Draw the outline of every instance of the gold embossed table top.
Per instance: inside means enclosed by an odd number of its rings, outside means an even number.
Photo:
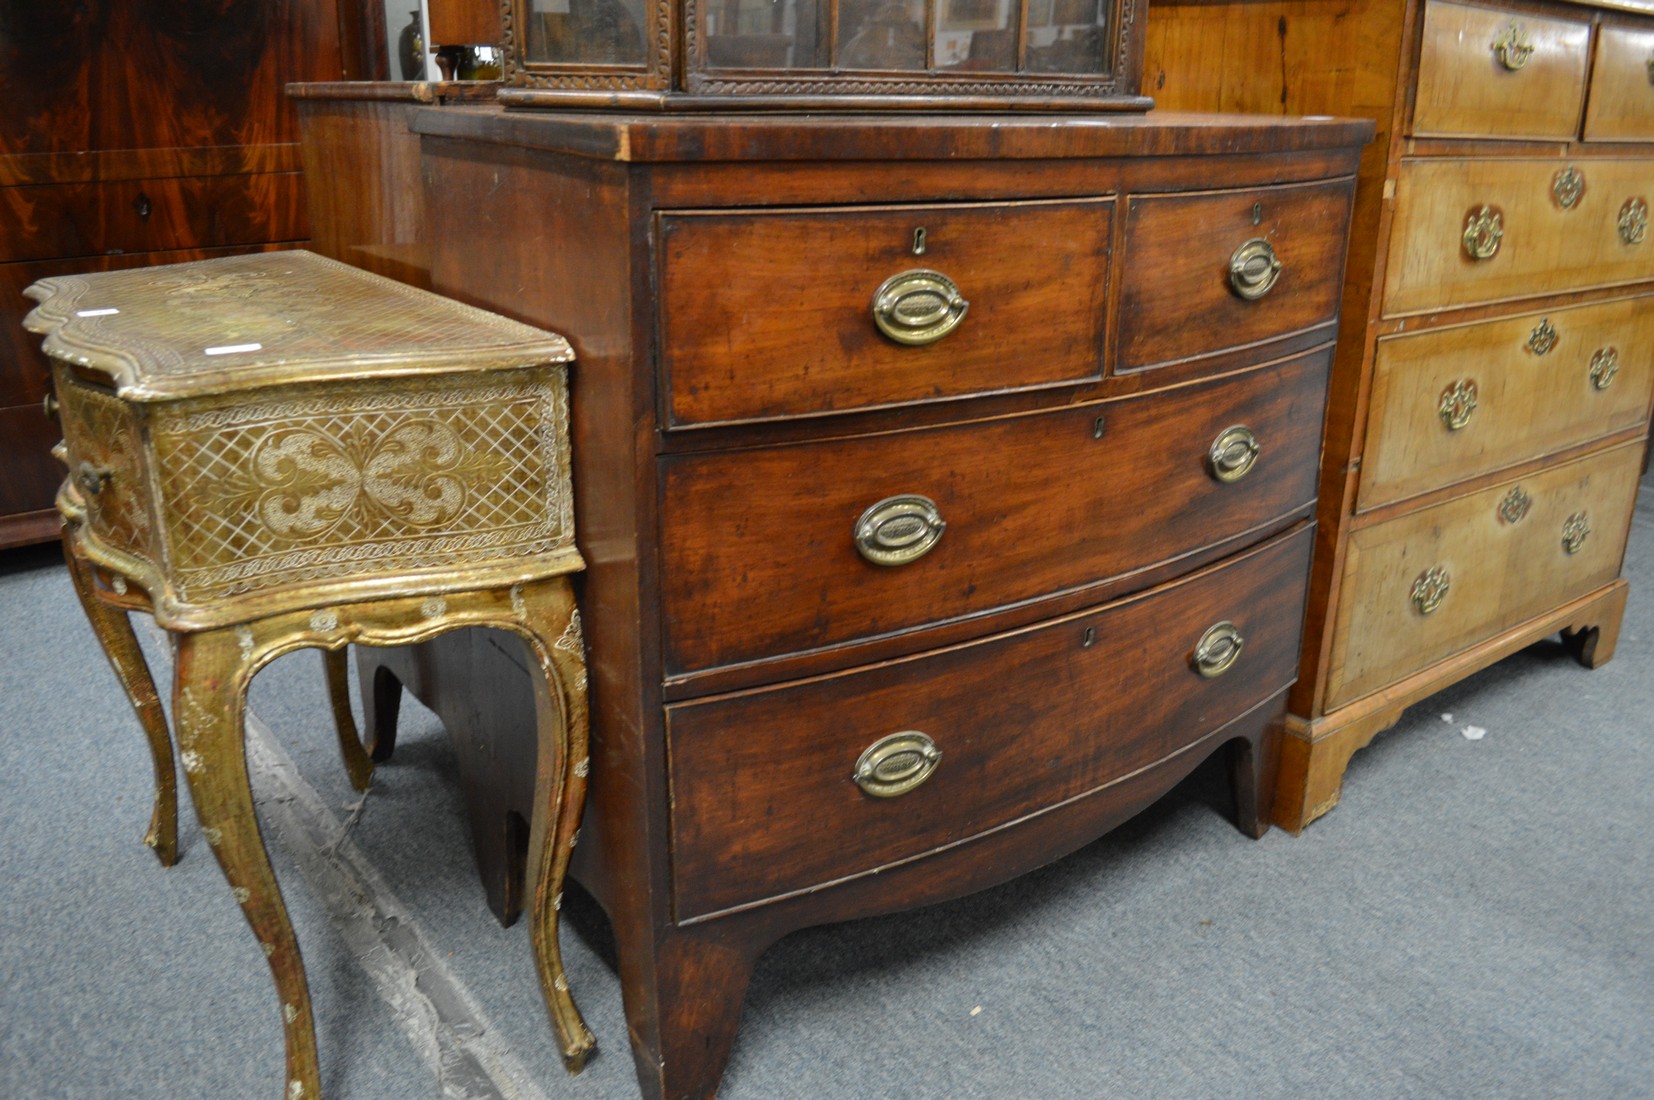
[[[121,399],[143,401],[196,397],[276,385],[570,362],[574,355],[564,338],[302,251],[282,251],[107,273],[46,278],[25,292],[40,303],[24,321],[28,330],[44,335],[49,355],[109,375]]]

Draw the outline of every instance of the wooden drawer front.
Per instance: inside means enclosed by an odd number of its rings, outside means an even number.
[[[662,360],[669,420],[675,425],[776,418],[1082,381],[1100,376],[1113,201],[1097,200],[733,213],[677,212],[660,215]],[[874,319],[875,293],[892,278],[916,270],[938,272],[951,280],[968,306],[956,327],[927,344],[906,345],[881,332]],[[910,305],[940,299],[896,291]]]
[[[1167,561],[1277,521],[1313,501],[1328,354],[1323,352],[1228,379],[1119,401],[991,420],[794,445],[670,458],[663,461],[662,584],[668,674],[682,674],[910,630],[1076,589]],[[905,565],[876,565],[860,556],[854,537],[859,518],[876,503],[906,494],[932,499],[946,527],[930,552]],[[1236,424],[1251,429],[1262,449],[1254,467],[1236,482],[1222,483],[1211,473],[1209,450],[1216,439]]]
[[[1132,197],[1126,216],[1123,270],[1130,272],[1123,285],[1120,317],[1119,370],[1126,371],[1175,362],[1218,351],[1254,344],[1335,320],[1354,180],[1334,182],[1186,195]],[[1231,283],[1231,266],[1248,242],[1265,241],[1281,266],[1275,281],[1259,299],[1244,298]]]
[[[1583,134],[1587,141],[1654,141],[1654,47],[1654,26],[1605,25],[1600,29]]]
[[[1644,447],[1639,441],[1357,531],[1349,542],[1328,678],[1326,709],[1341,706],[1612,581],[1619,573]],[[1423,614],[1414,597],[1428,601],[1433,569],[1445,571],[1448,588],[1435,609]],[[1590,531],[1576,552],[1569,554],[1563,545],[1570,518],[1583,513]],[[1529,504],[1515,522],[1506,517],[1520,512],[1524,494]]]
[[[1385,313],[1389,316],[1625,283],[1654,277],[1654,233],[1636,233],[1635,208],[1654,206],[1654,160],[1446,159],[1404,161],[1398,183],[1391,255],[1386,274]],[[1490,258],[1474,259],[1466,243],[1467,228],[1485,210],[1498,219],[1497,246]],[[1557,177],[1571,166],[1583,177],[1584,189],[1570,208],[1563,208],[1557,197]],[[1619,228],[1623,212],[1627,215],[1627,241]]]
[[[1359,493],[1359,508],[1368,509],[1645,423],[1654,386],[1654,301],[1646,297],[1523,316],[1379,341]],[[1453,399],[1473,395],[1473,410]]]
[[[59,418],[66,450],[69,483],[86,508],[88,534],[102,547],[121,555],[129,555],[152,567],[158,562],[160,541],[150,488],[150,473],[143,428],[132,406],[105,391],[79,382],[60,363],[54,366],[54,389],[59,401]]]
[[[263,173],[259,174],[0,188],[0,261],[32,260],[181,248],[199,248],[303,239],[308,233],[303,211],[302,179],[300,173]]]
[[[1305,527],[1201,574],[1107,606],[1040,626],[847,673],[668,708],[676,916],[685,920],[870,872],[991,830],[1096,789],[1169,757],[1283,688],[1294,678],[1311,532]],[[865,795],[851,777],[860,757],[875,741],[904,730],[925,733],[942,753],[933,774],[915,789],[892,798]],[[1210,679],[1194,671],[1192,655],[1204,633],[1219,622],[1232,622],[1243,638],[1239,656],[1228,670]]]
[[[1568,139],[1575,134],[1584,97],[1590,33],[1589,20],[1554,18],[1433,0],[1426,7],[1412,133],[1418,135],[1514,137]],[[1502,61],[1496,45],[1507,45]]]

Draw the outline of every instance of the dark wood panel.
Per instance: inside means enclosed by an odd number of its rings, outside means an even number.
[[[663,459],[661,531],[667,668],[673,673],[752,661],[913,629],[1089,586],[1178,557],[1301,508],[1313,500],[1328,357],[1322,352],[1214,382],[1136,398],[989,421],[769,448]],[[883,498],[914,493],[934,500],[947,527],[928,554],[904,566],[876,566],[858,555],[852,531],[863,511]],[[1226,484],[1212,476],[1208,454],[1214,439],[1234,425],[1247,425],[1261,442],[1261,458],[1241,480]]]
[[[303,181],[298,173],[264,174],[0,188],[0,261],[9,262],[52,258],[301,240],[309,233],[303,203]]]
[[[1311,537],[1304,527],[1263,549],[1141,597],[1051,624],[849,674],[667,709],[674,812],[674,896],[680,921],[877,870],[1073,798],[1161,761],[1284,688],[1295,675]],[[883,736],[901,731],[926,733],[943,753],[930,779],[893,798],[870,798],[851,779],[860,753]],[[1190,657],[1204,631],[1224,620],[1235,624],[1244,639],[1240,656],[1227,672],[1208,679],[1197,672]],[[822,836],[855,837],[854,844],[820,844]]]
[[[1123,284],[1120,320],[1119,370],[1137,369],[1254,343],[1321,324],[1337,316],[1345,244],[1354,189],[1354,179],[1280,188],[1132,198],[1125,214],[1124,262],[1141,275]],[[1275,283],[1257,300],[1244,299],[1231,284],[1231,263],[1241,247],[1249,241],[1265,241],[1281,266]]]
[[[50,453],[61,437],[59,427],[46,416],[39,403],[0,408],[0,439],[5,441],[3,464],[0,468],[0,515],[36,511],[52,507],[56,491],[65,474],[64,468]]]
[[[1075,382],[1101,376],[1113,202],[1094,201],[664,214],[659,221],[663,380],[670,424],[679,425],[780,417]],[[905,346],[880,332],[874,318],[874,300],[889,279],[914,271],[936,272],[950,279],[969,303],[953,330],[923,346]]]

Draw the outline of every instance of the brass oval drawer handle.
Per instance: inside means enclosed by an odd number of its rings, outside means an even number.
[[[1231,289],[1244,300],[1258,300],[1265,296],[1276,283],[1284,266],[1269,242],[1263,238],[1253,238],[1240,245],[1231,255],[1229,267],[1229,278]]]
[[[1232,621],[1220,621],[1207,629],[1199,639],[1192,655],[1191,664],[1202,678],[1214,678],[1226,672],[1236,663],[1244,647],[1244,638]]]
[[[879,739],[862,752],[856,763],[853,773],[854,782],[867,795],[880,798],[890,798],[908,793],[924,783],[935,771],[942,753],[931,738],[922,732],[909,730],[891,734]]]
[[[1475,379],[1464,379],[1456,381],[1444,390],[1441,396],[1438,411],[1440,418],[1450,431],[1458,431],[1467,426],[1478,405],[1478,388]]]
[[[1566,520],[1562,529],[1561,544],[1566,554],[1573,555],[1580,550],[1591,532],[1586,511],[1571,514]]]
[[[86,460],[79,464],[75,476],[75,482],[86,496],[98,495],[113,478],[113,469],[96,466]]]
[[[1491,43],[1491,48],[1500,64],[1508,71],[1520,70],[1527,62],[1534,51],[1534,47],[1522,26],[1513,20]]]
[[[1599,391],[1606,390],[1612,383],[1619,370],[1617,348],[1611,346],[1598,349],[1594,354],[1589,364],[1589,377],[1594,388]]]
[[[1439,609],[1446,597],[1451,585],[1451,577],[1443,566],[1435,566],[1421,574],[1415,579],[1410,595],[1411,600],[1420,615],[1428,615]]]
[[[1462,237],[1463,247],[1472,259],[1479,261],[1493,258],[1499,250],[1503,238],[1502,211],[1498,208],[1486,204],[1477,209],[1468,212]]]
[[[1562,210],[1571,209],[1584,194],[1586,186],[1584,176],[1575,166],[1570,164],[1556,173],[1553,182],[1553,194]]]
[[[938,543],[946,527],[935,502],[926,497],[913,494],[904,494],[883,499],[865,510],[854,525],[853,534],[856,548],[863,558],[876,565],[895,566],[907,564],[925,555]]]
[[[1532,502],[1531,494],[1519,486],[1515,486],[1507,493],[1498,506],[1497,513],[1500,520],[1507,524],[1515,524],[1521,521],[1529,512]]]
[[[914,269],[897,274],[884,281],[875,292],[872,305],[874,321],[879,330],[892,340],[905,345],[918,346],[936,342],[953,330],[963,319],[969,306],[952,280],[942,273],[927,269]]]
[[[1238,481],[1248,473],[1261,453],[1261,447],[1254,433],[1246,425],[1235,425],[1223,431],[1210,446],[1209,457],[1211,472],[1220,482],[1231,483]]]
[[[1527,342],[1528,347],[1536,356],[1543,356],[1553,349],[1560,336],[1548,317],[1542,319],[1539,325],[1533,329]]]
[[[1648,204],[1642,197],[1631,197],[1623,204],[1618,216],[1617,225],[1619,235],[1624,244],[1633,245],[1641,243],[1646,237],[1648,218]]]

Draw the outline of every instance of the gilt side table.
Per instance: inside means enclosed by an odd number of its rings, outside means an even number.
[[[158,789],[148,840],[165,865],[176,860],[176,795],[171,744],[156,692],[125,611],[149,611],[175,642],[173,718],[181,760],[203,832],[272,967],[284,1017],[288,1100],[320,1095],[314,1027],[299,949],[257,827],[242,740],[246,687],[264,664],[301,646],[324,648],[333,688],[340,688],[347,644],[402,645],[466,625],[502,628],[523,637],[540,664],[541,721],[529,862],[534,871],[532,930],[536,964],[566,1063],[576,1070],[593,1042],[568,992],[557,944],[557,902],[583,804],[587,763],[586,670],[570,575],[584,567],[573,538],[566,368],[573,355],[564,339],[304,252],[278,252],[135,270],[42,279],[26,292],[39,303],[25,322],[51,356],[68,476],[58,498],[71,574],[96,632],[149,737]],[[339,729],[352,780],[362,788],[372,771],[344,705]]]

